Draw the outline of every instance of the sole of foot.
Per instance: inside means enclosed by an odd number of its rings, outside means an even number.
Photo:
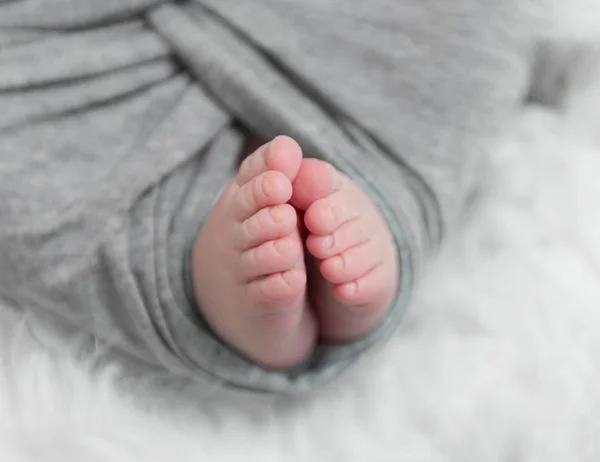
[[[314,268],[309,273],[309,293],[319,321],[320,336],[325,340],[334,343],[350,342],[367,334],[377,327],[387,313],[396,291],[398,276],[397,250],[385,220],[377,207],[358,186],[328,163],[315,159],[303,159],[293,184],[292,204],[304,213],[304,223],[308,232],[306,247],[313,259],[308,264]]]
[[[302,239],[296,209],[288,203],[293,193],[292,185],[300,170],[303,155],[300,148],[291,138],[279,137],[259,148],[242,162],[237,176],[215,205],[198,236],[193,249],[193,275],[195,295],[199,306],[208,323],[226,342],[257,363],[270,368],[289,368],[301,363],[313,350],[317,335],[316,321],[306,298],[306,284],[307,280]]]

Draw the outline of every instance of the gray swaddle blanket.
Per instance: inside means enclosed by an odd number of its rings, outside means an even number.
[[[155,0],[0,0],[0,296],[32,312],[51,312],[147,362],[198,379],[251,390],[289,393],[306,391],[333,378],[395,330],[424,265],[450,230],[455,229],[482,179],[486,154],[525,86],[526,71],[517,0],[205,0],[178,2]],[[266,140],[283,133],[295,138],[308,156],[323,157],[359,183],[382,209],[397,242],[402,264],[398,296],[386,320],[374,333],[352,344],[336,347],[321,345],[302,369],[287,372],[262,369],[223,344],[202,321],[190,295],[188,259],[192,241],[237,162],[245,138],[240,125]]]

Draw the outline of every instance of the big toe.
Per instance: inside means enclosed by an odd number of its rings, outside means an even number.
[[[328,196],[340,188],[342,181],[342,176],[331,164],[317,159],[303,159],[300,166],[299,171],[293,183],[293,192],[291,200],[292,205],[300,210],[305,211],[316,201],[320,199]]]
[[[278,136],[268,143],[264,144],[242,161],[236,181],[240,187],[259,175],[267,171],[277,171],[283,173],[290,181],[294,181],[298,174],[302,159],[302,151],[298,143],[291,138],[286,136]]]

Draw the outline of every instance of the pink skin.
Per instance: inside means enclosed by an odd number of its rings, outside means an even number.
[[[243,161],[236,179],[227,189],[214,207],[196,241],[193,252],[193,277],[196,297],[206,319],[221,337],[249,357],[266,367],[289,368],[302,362],[313,350],[318,336],[329,342],[348,342],[368,333],[381,321],[394,295],[398,273],[395,247],[384,220],[366,195],[351,181],[328,164],[314,159],[303,159],[299,146],[291,138],[279,137],[258,149]],[[305,225],[307,232],[306,245],[310,284],[307,296],[307,270],[301,233]],[[303,213],[304,220],[299,222],[297,210]]]
[[[320,337],[326,341],[337,343],[349,342],[369,333],[381,322],[393,299],[397,287],[398,273],[397,250],[385,220],[367,195],[352,181],[326,162],[314,159],[304,159],[293,185],[292,204],[304,213],[304,223],[309,233],[306,240],[306,247],[313,258],[312,264],[318,271],[310,271],[309,296],[318,316]]]
[[[227,189],[215,205],[198,236],[193,249],[193,274],[195,295],[206,319],[221,337],[249,357],[266,367],[275,368],[288,368],[302,362],[312,351],[316,342],[317,330],[315,319],[306,299],[306,272],[296,210],[288,202],[292,195],[292,182],[297,176],[302,159],[301,149],[288,138],[280,137],[260,148],[243,161],[236,179]]]

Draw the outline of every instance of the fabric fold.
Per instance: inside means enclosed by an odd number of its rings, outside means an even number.
[[[146,10],[169,0],[108,0],[96,1],[64,0],[13,0],[0,5],[0,27],[31,29],[53,29],[60,30],[91,27],[111,22],[124,21],[144,13]]]
[[[207,383],[260,392],[306,393],[334,379],[386,342],[396,330],[422,274],[447,235],[460,227],[465,208],[483,181],[487,155],[526,82],[516,0],[492,3],[473,0],[373,0],[369,2],[328,0],[204,0],[176,2],[164,0],[17,0],[0,5],[0,295],[33,312],[51,312],[152,365]],[[285,133],[298,141],[306,156],[327,160],[359,185],[380,209],[395,239],[400,266],[397,296],[386,318],[371,334],[343,346],[320,345],[301,368],[277,372],[260,367],[219,339],[202,318],[190,286],[190,247],[238,160],[247,131],[266,140]]]

